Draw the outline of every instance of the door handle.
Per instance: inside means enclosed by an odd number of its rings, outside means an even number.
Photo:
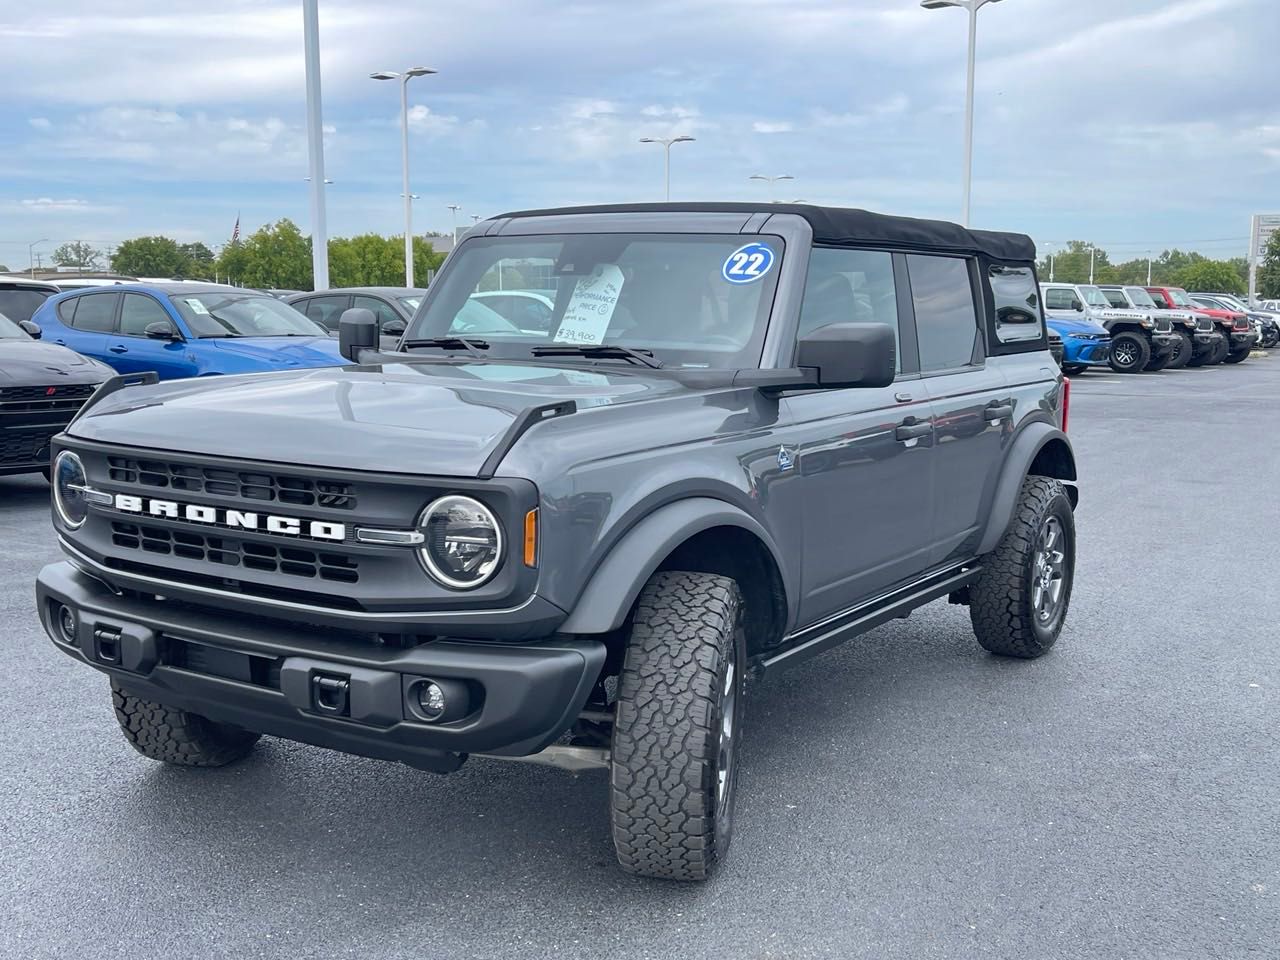
[[[984,412],[984,416],[987,421],[997,421],[1011,419],[1013,415],[1014,409],[1012,402],[1008,401],[994,401],[986,406]]]
[[[53,342],[60,345],[65,345],[65,340],[63,339],[57,338],[59,339],[54,339]]]
[[[108,348],[110,352],[117,354],[122,354],[128,352],[128,348],[122,345],[116,345]]]
[[[914,418],[909,418],[901,423],[895,430],[895,440],[902,442],[910,441],[927,435],[934,429],[929,421],[918,421]]]

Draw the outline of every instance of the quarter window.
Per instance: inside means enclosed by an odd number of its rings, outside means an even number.
[[[159,322],[172,327],[172,321],[162,306],[149,296],[138,294],[125,294],[121,311],[120,326],[120,333],[126,336],[145,337],[147,325]]]
[[[73,324],[76,329],[93,332],[111,332],[114,327],[114,316],[118,295],[114,294],[95,294],[81,296],[75,311]]]
[[[997,338],[1002,342],[1014,342],[1039,340],[1043,335],[1039,292],[1031,268],[992,264],[989,269],[989,278],[994,300]]]
[[[77,297],[73,297],[62,301],[57,305],[57,311],[60,321],[69,326],[74,326],[73,320],[76,310],[76,306],[81,298]]]
[[[978,326],[968,261],[959,258],[908,254],[907,261],[913,299],[922,372],[945,370],[967,366],[973,363]]]
[[[887,252],[828,248],[814,248],[811,253],[797,333],[799,338],[821,327],[837,323],[884,323],[892,328],[898,342],[898,322],[897,299],[891,254]],[[897,351],[897,371],[902,371],[900,342]]]

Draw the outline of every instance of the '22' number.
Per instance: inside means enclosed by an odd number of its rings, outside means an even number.
[[[722,272],[725,279],[732,283],[743,284],[760,279],[770,271],[774,261],[774,254],[771,248],[761,243],[751,243],[740,248],[729,255],[724,264]]]
[[[750,254],[739,252],[731,256],[732,265],[728,271],[729,275],[744,277],[758,277],[762,275],[762,268],[766,259],[765,255],[759,252]]]

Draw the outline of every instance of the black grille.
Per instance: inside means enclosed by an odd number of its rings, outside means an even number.
[[[0,410],[7,412],[22,411],[77,410],[96,389],[96,384],[73,384],[69,385],[53,385],[8,387],[0,388]]]
[[[343,482],[311,479],[274,473],[226,469],[222,468],[111,456],[108,461],[110,479],[117,482],[229,498],[343,510],[355,510],[357,503],[352,486]]]
[[[1214,322],[1212,318],[1208,317],[1202,317],[1197,319],[1196,328],[1198,332],[1212,332],[1214,327]]]
[[[357,583],[359,578],[357,560],[342,554],[281,545],[267,544],[148,525],[112,521],[112,543],[118,547],[232,567],[342,583]]]
[[[0,432],[0,464],[9,463],[29,463],[49,458],[49,445],[51,437],[60,432],[61,427],[44,430],[26,430],[19,432]]]
[[[1157,317],[1155,320],[1155,331],[1164,333],[1172,332],[1172,321],[1166,317]]]

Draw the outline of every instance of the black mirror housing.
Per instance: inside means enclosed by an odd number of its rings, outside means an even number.
[[[890,386],[896,375],[896,340],[894,330],[888,324],[868,323],[836,323],[817,328],[801,338],[797,346],[795,363],[798,367],[815,369],[818,387],[825,388],[878,387]]]
[[[42,338],[42,330],[37,324],[30,320],[23,320],[18,322],[18,326],[34,339],[38,340]]]
[[[408,326],[405,321],[399,318],[388,320],[382,327],[382,335],[399,337],[403,335]]]
[[[350,308],[343,312],[339,321],[339,348],[342,356],[353,363],[361,363],[360,356],[363,351],[370,350],[377,351],[379,344],[379,327],[373,312],[365,308]]]
[[[1071,310],[1078,312],[1083,312],[1084,308],[1083,302],[1077,299],[1073,299],[1071,302]]]
[[[170,323],[163,321],[157,321],[146,325],[144,332],[145,336],[150,339],[169,341],[175,341],[181,338],[175,328]]]

